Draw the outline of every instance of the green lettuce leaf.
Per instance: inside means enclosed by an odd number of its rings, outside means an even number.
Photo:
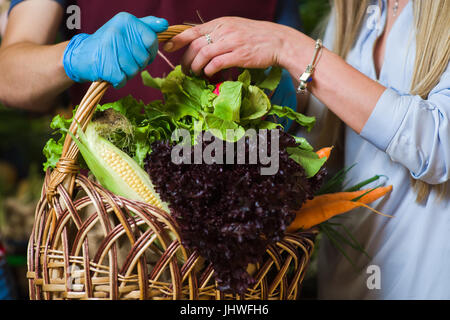
[[[43,170],[45,171],[49,168],[54,168],[56,165],[62,154],[63,145],[66,137],[66,133],[71,125],[73,117],[68,119],[67,119],[60,115],[56,115],[51,121],[50,126],[55,132],[52,134],[61,134],[58,140],[50,138],[44,146],[43,153],[47,160],[43,165]],[[76,107],[74,111],[75,113]]]
[[[305,169],[306,174],[308,178],[313,177],[320,169],[325,163],[327,159],[325,158],[320,159],[318,155],[314,152],[310,150],[306,150],[299,147],[287,147],[287,151],[292,159],[299,164]]]
[[[149,73],[149,72],[145,70],[145,71],[142,72],[141,75],[143,82],[144,85],[147,86],[160,90],[163,82],[164,80],[164,78],[152,77]]]
[[[197,120],[203,117],[203,111],[212,112],[213,108],[213,101],[217,96],[213,94],[214,86],[209,84],[202,78],[185,75],[182,71],[179,65],[165,78],[153,78],[146,70],[142,74],[144,84],[151,87],[160,89],[164,97],[163,110],[172,116],[173,120],[177,121],[185,117],[192,117]]]
[[[250,74],[252,83],[262,89],[266,89],[272,91],[276,89],[281,79],[282,75],[282,69],[279,67],[273,67],[266,69],[249,69]]]
[[[239,125],[235,122],[230,120],[225,120],[214,115],[208,114],[205,119],[206,123],[206,128],[211,131],[212,134],[221,139],[225,141],[234,142],[238,141],[239,139],[243,137],[245,133],[245,129]],[[230,137],[230,132],[227,132],[227,130],[233,130]]]
[[[134,125],[141,123],[145,119],[145,115],[143,112],[147,106],[141,101],[137,100],[130,95],[120,99],[120,100],[102,105],[98,105],[96,111],[104,111],[108,109],[112,109],[118,112],[124,116]]]
[[[249,70],[247,69],[245,69],[238,77],[238,81],[243,83],[244,88],[248,88],[248,87],[251,83],[251,74]]]
[[[288,107],[283,107],[276,105],[272,105],[272,107],[268,114],[269,115],[273,115],[277,116],[281,118],[287,118],[295,121],[302,126],[306,127],[306,128],[309,132],[313,127],[316,121],[315,117],[306,116],[306,115],[297,112]]]
[[[271,103],[269,99],[265,93],[261,89],[256,86],[249,85],[241,106],[241,115],[240,113],[241,120],[252,120],[261,118],[268,113],[271,108]]]
[[[280,129],[284,128],[279,124],[274,122],[261,120],[262,121],[253,122],[255,123],[251,126],[257,129],[262,129],[271,130],[276,129]]]
[[[50,138],[45,145],[43,151],[43,153],[47,160],[43,165],[43,171],[47,171],[48,168],[52,168],[56,167],[56,165],[62,154],[63,144],[61,143],[56,142],[53,138]]]
[[[226,121],[234,121],[239,122],[240,118],[240,111],[242,96],[242,89],[243,85],[242,82],[236,81],[224,81],[221,85],[219,90],[220,94],[213,102],[215,116],[222,119]]]
[[[314,150],[312,146],[309,143],[304,137],[300,137],[294,136],[293,137],[298,145],[299,148],[308,151],[312,151]]]

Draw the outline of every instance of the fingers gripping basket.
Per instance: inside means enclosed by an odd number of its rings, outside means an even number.
[[[29,291],[31,300],[50,299],[255,299],[295,299],[299,297],[299,288],[304,276],[313,249],[314,231],[286,234],[283,240],[268,246],[263,262],[255,267],[252,273],[257,283],[242,295],[225,294],[219,291],[214,280],[214,270],[195,251],[191,251],[181,245],[177,222],[167,213],[146,203],[131,200],[115,195],[85,176],[78,173],[77,158],[79,150],[68,134],[56,169],[46,172],[41,198],[36,209],[34,225],[28,247],[28,269]],[[95,82],[91,86],[79,106],[69,130],[75,135],[79,124],[83,131],[89,122],[97,105],[110,85],[104,82]],[[160,41],[168,40],[187,26],[174,26],[158,36]]]

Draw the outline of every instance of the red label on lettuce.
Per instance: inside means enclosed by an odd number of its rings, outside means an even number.
[[[222,83],[223,82],[216,84],[215,88],[213,92],[215,94],[218,96],[220,95],[220,87]]]

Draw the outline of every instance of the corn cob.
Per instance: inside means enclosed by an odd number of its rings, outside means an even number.
[[[84,160],[92,173],[103,187],[116,194],[132,200],[142,201],[169,212],[167,204],[162,202],[153,185],[148,175],[132,158],[105,139],[97,132],[95,124],[89,123],[84,134],[79,127],[78,134],[79,138],[76,138],[72,133],[71,136],[79,148]]]

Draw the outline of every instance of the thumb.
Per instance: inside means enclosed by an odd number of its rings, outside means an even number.
[[[148,16],[138,19],[140,20],[148,26],[155,32],[157,33],[165,31],[168,27],[169,25],[167,21],[165,19],[152,16]]]

